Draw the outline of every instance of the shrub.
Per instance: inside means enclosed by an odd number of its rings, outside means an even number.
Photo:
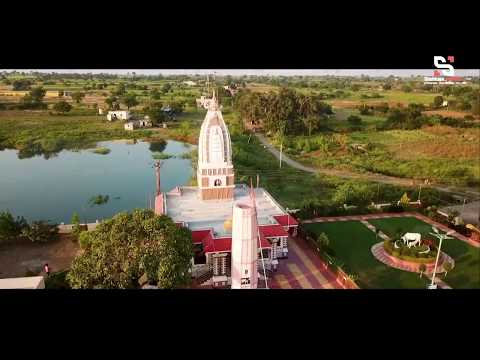
[[[49,222],[40,220],[42,221],[34,221],[28,226],[22,229],[22,236],[28,239],[33,242],[45,243],[59,239],[58,228],[56,224],[50,224]]]
[[[66,270],[64,271],[63,271],[52,273],[45,279],[45,288],[48,289],[71,289],[68,282],[66,278],[68,271]]]
[[[26,221],[23,217],[21,218],[14,219],[10,212],[5,211],[0,213],[0,244],[10,242],[16,240],[21,234],[23,229],[28,226]]]
[[[356,126],[361,125],[362,123],[362,118],[358,116],[354,115],[350,115],[347,119],[347,120],[351,125]]]

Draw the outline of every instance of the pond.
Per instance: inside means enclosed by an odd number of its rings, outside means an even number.
[[[135,142],[129,141],[111,141],[98,143],[97,147],[109,149],[105,154],[95,153],[91,150],[71,151],[63,150],[55,156],[47,159],[41,156],[24,159],[19,159],[17,150],[0,150],[0,211],[8,210],[15,216],[23,216],[28,220],[48,220],[59,223],[70,223],[73,212],[79,213],[82,222],[92,222],[110,217],[121,211],[148,207],[154,196],[156,183],[153,157],[161,158],[161,191],[168,191],[176,186],[188,184],[193,174],[191,160],[182,156],[191,152],[195,146],[172,140],[162,143]],[[172,156],[157,156],[163,154]]]

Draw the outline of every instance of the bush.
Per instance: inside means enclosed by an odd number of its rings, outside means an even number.
[[[10,242],[15,240],[19,238],[21,234],[23,229],[28,226],[26,221],[23,217],[21,218],[14,219],[10,212],[5,211],[0,213],[0,244]]]
[[[45,288],[48,289],[71,289],[68,282],[66,278],[68,271],[66,270],[64,271],[63,271],[52,273],[45,279]]]
[[[351,125],[356,126],[361,125],[362,123],[362,118],[358,116],[354,115],[350,115],[347,119],[347,120]]]
[[[28,239],[33,242],[45,243],[59,239],[58,228],[57,224],[50,224],[46,221],[33,221],[29,226],[25,227],[22,231],[22,236]]]
[[[64,114],[68,112],[72,109],[72,106],[68,103],[67,102],[62,100],[54,104],[53,109],[56,112]]]

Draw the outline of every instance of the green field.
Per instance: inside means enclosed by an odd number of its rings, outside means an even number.
[[[442,279],[454,288],[480,288],[480,248],[476,248],[460,240],[455,238],[450,240],[445,240],[442,245],[442,251],[446,253],[455,260],[455,268]],[[369,220],[371,224],[377,227],[389,236],[394,236],[397,231],[406,232],[417,232],[422,234],[422,238],[434,238],[428,233],[432,231],[432,226],[412,217],[406,217],[404,218],[395,218],[375,220]]]
[[[428,279],[424,277],[420,278],[418,274],[404,271],[392,268],[385,265],[376,259],[371,252],[371,247],[380,241],[375,239],[375,234],[359,221],[341,221],[343,222],[322,223],[304,224],[305,228],[318,234],[325,232],[330,240],[330,246],[333,250],[336,258],[345,263],[348,268],[358,275],[357,283],[361,288],[372,289],[425,289],[427,284]]]

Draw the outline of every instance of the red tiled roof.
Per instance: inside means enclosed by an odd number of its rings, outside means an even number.
[[[204,249],[205,253],[214,252],[226,252],[224,251],[230,252],[231,250],[231,246],[232,240],[230,237],[220,238],[212,238],[211,236],[207,236],[209,237],[205,238],[204,245]]]
[[[266,238],[271,237],[283,237],[288,236],[288,234],[284,229],[282,225],[265,225],[263,226],[259,226],[259,232],[265,236]]]
[[[214,238],[210,229],[206,230],[200,230],[192,231],[192,241],[194,244],[203,243],[203,248],[205,253],[218,252],[231,252],[232,238],[230,237]],[[271,246],[270,242],[266,239],[264,233],[261,231],[259,231],[260,237],[261,248],[270,248]]]
[[[200,230],[192,231],[192,240],[194,244],[201,243],[203,242],[204,238],[205,238],[211,234],[211,230],[209,229],[207,230]]]
[[[283,226],[294,226],[298,225],[298,221],[290,215],[288,214],[283,214],[285,215],[281,215],[273,216],[278,223]]]

